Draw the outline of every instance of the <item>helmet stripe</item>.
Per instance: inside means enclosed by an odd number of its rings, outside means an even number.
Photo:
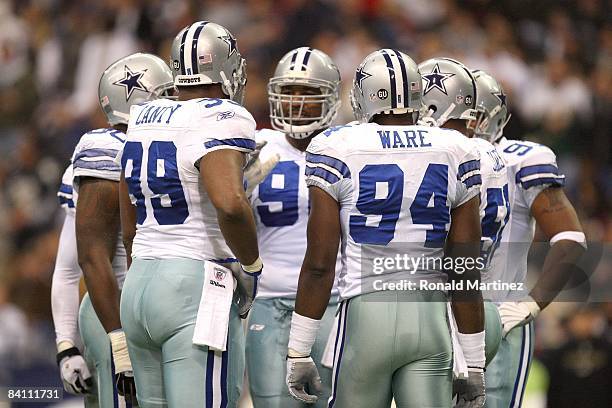
[[[299,50],[295,50],[295,51],[292,56],[289,69],[292,70],[293,70],[295,66],[295,62],[297,58],[297,53],[298,55]]]
[[[184,52],[184,48],[186,39],[189,29],[190,28],[186,28],[181,39],[180,51],[179,56],[180,61],[179,61],[181,68],[181,74],[185,76],[185,69]]]
[[[191,57],[191,62],[193,74],[199,74],[198,64],[197,47],[200,33],[204,27],[208,22],[204,21],[195,30],[192,42]]]
[[[312,52],[312,48],[308,48],[304,57],[301,70],[304,71],[306,70],[309,59]]]
[[[391,96],[391,108],[393,109],[397,108],[397,102],[396,79],[395,70],[393,64],[389,55],[386,50],[382,50],[382,54],[386,62],[388,70],[389,76]]]
[[[408,79],[404,60],[400,52],[394,49],[394,52],[399,61],[402,76],[403,94],[402,102],[404,108],[409,108],[409,98],[410,96],[408,88]]]

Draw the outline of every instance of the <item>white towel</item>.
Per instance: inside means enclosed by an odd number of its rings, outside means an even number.
[[[447,313],[450,327],[451,331],[451,335],[453,350],[453,374],[455,379],[468,379],[468,370],[467,363],[464,356],[463,351],[460,344],[458,340],[458,330],[457,326],[451,306],[451,302],[447,302]]]
[[[333,367],[334,352],[336,339],[337,335],[337,330],[339,315],[340,314],[336,312],[333,325],[330,331],[321,361],[321,365],[328,368],[332,369]]]
[[[232,302],[235,281],[231,271],[227,268],[215,263],[209,261],[205,261],[204,273],[205,275],[201,299],[196,320],[192,342],[196,345],[205,345],[212,349],[220,351],[225,351],[226,349],[230,315],[230,310]]]

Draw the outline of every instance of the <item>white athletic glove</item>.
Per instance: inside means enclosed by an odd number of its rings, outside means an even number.
[[[237,282],[238,293],[238,299],[237,303],[239,316],[243,319],[247,317],[257,293],[259,279],[263,269],[263,264],[260,257],[252,265],[240,265],[238,272],[232,267],[232,271]]]
[[[62,341],[58,346],[57,362],[60,369],[60,373],[65,391],[71,394],[80,395],[90,392],[93,383],[93,379],[85,360],[78,349],[68,341]]]
[[[259,159],[259,155],[262,149],[267,143],[267,141],[257,143],[255,150],[250,155],[249,161],[247,163],[244,170],[244,178],[246,186],[246,194],[248,198],[251,195],[256,186],[260,184],[267,176],[280,160],[280,156],[276,153],[263,163]]]
[[[517,302],[504,302],[498,306],[498,309],[502,324],[503,334],[504,337],[515,327],[524,325],[532,321],[540,313],[540,308],[536,302],[530,296],[526,300]]]
[[[322,393],[322,386],[320,377],[316,366],[313,360],[310,356],[302,357],[293,357],[287,356],[287,365],[286,382],[290,395],[297,400],[310,404],[314,404]]]
[[[486,398],[485,393],[485,382],[484,369],[478,368],[469,368],[467,380],[463,379],[454,381],[454,390],[457,394],[457,403],[454,408],[478,408],[483,407]]]
[[[127,343],[123,329],[118,329],[108,333],[108,335],[111,342],[112,354],[115,372],[115,381],[118,393],[125,398],[125,402],[135,405],[137,404],[136,389],[131,362],[129,357]]]

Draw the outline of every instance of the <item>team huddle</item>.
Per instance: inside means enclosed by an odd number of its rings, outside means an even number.
[[[506,139],[502,133],[510,117],[504,89],[492,76],[449,58],[433,58],[417,65],[408,55],[392,48],[370,53],[356,69],[349,99],[356,121],[332,127],[340,106],[340,72],[323,51],[303,46],[282,56],[268,85],[271,129],[256,130],[255,119],[242,105],[247,68],[231,32],[216,23],[200,21],[181,29],[172,43],[170,67],[156,55],[137,53],[120,59],[105,70],[99,82],[99,102],[110,126],[83,134],[64,174],[58,195],[65,214],[51,292],[61,379],[67,392],[85,395],[85,407],[237,407],[246,370],[252,403],[256,408],[317,407],[355,408],[420,407],[520,407],[534,348],[533,318],[565,287],[573,265],[586,249],[586,240],[575,211],[563,192],[564,177],[557,168],[555,153],[541,144]],[[536,223],[551,243],[541,275],[530,291],[485,291],[464,282],[524,282]],[[377,258],[399,254],[426,259],[478,259],[483,261],[459,268],[389,266],[382,273],[367,267]],[[379,281],[423,282],[433,285],[453,284],[449,290],[379,290]],[[88,292],[79,304],[79,279],[83,274]]]

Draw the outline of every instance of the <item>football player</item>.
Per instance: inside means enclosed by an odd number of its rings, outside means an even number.
[[[536,222],[552,246],[547,254],[542,272],[528,296],[521,292],[503,294],[498,305],[503,331],[503,337],[496,355],[488,366],[486,374],[487,407],[504,408],[521,406],[534,346],[534,319],[555,297],[570,279],[572,268],[586,250],[586,239],[575,211],[562,189],[566,178],[558,170],[555,154],[546,146],[528,141],[509,140],[503,137],[503,129],[508,120],[507,99],[502,87],[494,78],[482,71],[474,71],[478,95],[477,102],[479,117],[474,127],[476,135],[495,144],[505,160],[509,170],[509,195],[511,214],[503,234],[501,247],[493,254],[490,271],[490,278],[513,282],[525,282],[527,271],[527,256],[534,234]]]
[[[52,287],[52,306],[58,346],[58,361],[66,392],[86,394],[86,406],[117,407],[121,400],[117,395],[117,387],[125,396],[126,403],[135,402],[133,393],[125,389],[132,385],[130,364],[125,342],[116,340],[121,327],[119,320],[119,292],[127,271],[126,255],[119,234],[118,199],[118,184],[120,167],[112,161],[124,142],[130,106],[139,103],[167,96],[174,88],[171,71],[161,59],[153,55],[138,53],[121,59],[110,66],[101,76],[98,93],[101,106],[111,128],[93,130],[83,135],[75,149],[71,164],[64,174],[58,195],[66,214],[61,234]],[[88,292],[83,299],[79,312],[79,281],[82,269],[85,276]],[[85,347],[84,358],[76,346],[79,342],[78,328]],[[118,381],[115,387],[115,373]]]
[[[478,149],[457,131],[415,125],[422,107],[420,74],[416,64],[406,54],[390,49],[382,49],[367,56],[356,71],[351,96],[353,111],[362,124],[335,127],[316,137],[307,149],[306,172],[311,206],[307,234],[307,249],[301,270],[288,347],[287,385],[292,395],[305,401],[320,388],[318,371],[311,357],[312,346],[330,297],[338,248],[340,241],[343,269],[338,283],[341,300],[335,349],[330,407],[389,407],[393,397],[398,407],[451,405],[452,359],[451,335],[447,320],[447,296],[444,290],[421,290],[423,285],[446,286],[448,276],[443,269],[432,264],[411,268],[391,261],[401,254],[435,260],[447,255],[452,261],[456,255],[478,257],[480,230],[478,211],[480,177]],[[479,291],[453,290],[452,296],[461,298],[454,311],[467,361],[476,364],[484,360],[484,350],[473,337],[480,338],[484,327],[482,298]],[[470,279],[478,280],[479,270],[470,267],[463,275],[452,276],[455,283]],[[369,267],[377,264],[379,258],[388,267],[382,271]],[[406,290],[393,290],[390,284],[403,285]]]
[[[458,61],[447,58],[434,58],[418,64],[423,80],[423,99],[427,112],[422,121],[438,126],[456,130],[470,138],[474,136],[474,125],[482,107],[479,103],[487,98],[478,93],[475,80],[469,69]],[[491,143],[481,138],[476,137],[470,140],[479,148],[481,160],[480,166],[482,182],[480,195],[481,243],[481,257],[484,267],[481,272],[483,282],[490,282],[493,276],[490,270],[491,257],[499,246],[503,231],[510,215],[508,191],[508,172],[502,156]],[[486,362],[490,362],[496,352],[501,340],[501,323],[495,304],[491,302],[491,292],[482,292],[485,299],[485,326]],[[463,380],[456,384],[462,387],[467,385]],[[479,386],[479,392],[485,391]]]
[[[284,382],[286,374],[286,356],[291,316],[294,309],[300,267],[306,248],[306,229],[309,210],[308,190],[305,180],[306,150],[314,136],[330,125],[337,113],[340,103],[339,98],[340,76],[338,68],[326,54],[316,49],[301,47],[291,51],[281,58],[269,83],[268,90],[272,129],[262,129],[257,134],[257,142],[267,142],[259,157],[264,164],[276,157],[282,157],[265,180],[254,189],[251,199],[257,225],[259,245],[268,270],[259,283],[259,290],[250,315],[246,343],[247,366],[251,396],[256,408],[286,408],[304,406],[303,402],[296,401],[288,394]],[[331,391],[331,369],[320,365],[328,337],[332,329],[337,300],[336,289],[321,321],[321,327],[311,353],[321,376],[324,390],[316,405],[324,408]]]
[[[240,105],[246,80],[245,63],[237,47],[236,40],[226,27],[200,20],[182,29],[172,42],[171,51],[174,80],[179,92],[179,101],[159,100],[134,107],[131,111],[126,143],[117,158],[122,168],[120,197],[123,238],[128,257],[132,259],[121,297],[121,319],[126,334],[133,365],[139,404],[144,407],[215,407],[236,406],[244,377],[244,336],[239,316],[246,317],[256,292],[257,280],[263,268],[258,249],[255,222],[243,185],[243,168],[247,154],[255,149],[255,121],[249,112]],[[232,300],[235,275],[242,295],[238,306]]]

